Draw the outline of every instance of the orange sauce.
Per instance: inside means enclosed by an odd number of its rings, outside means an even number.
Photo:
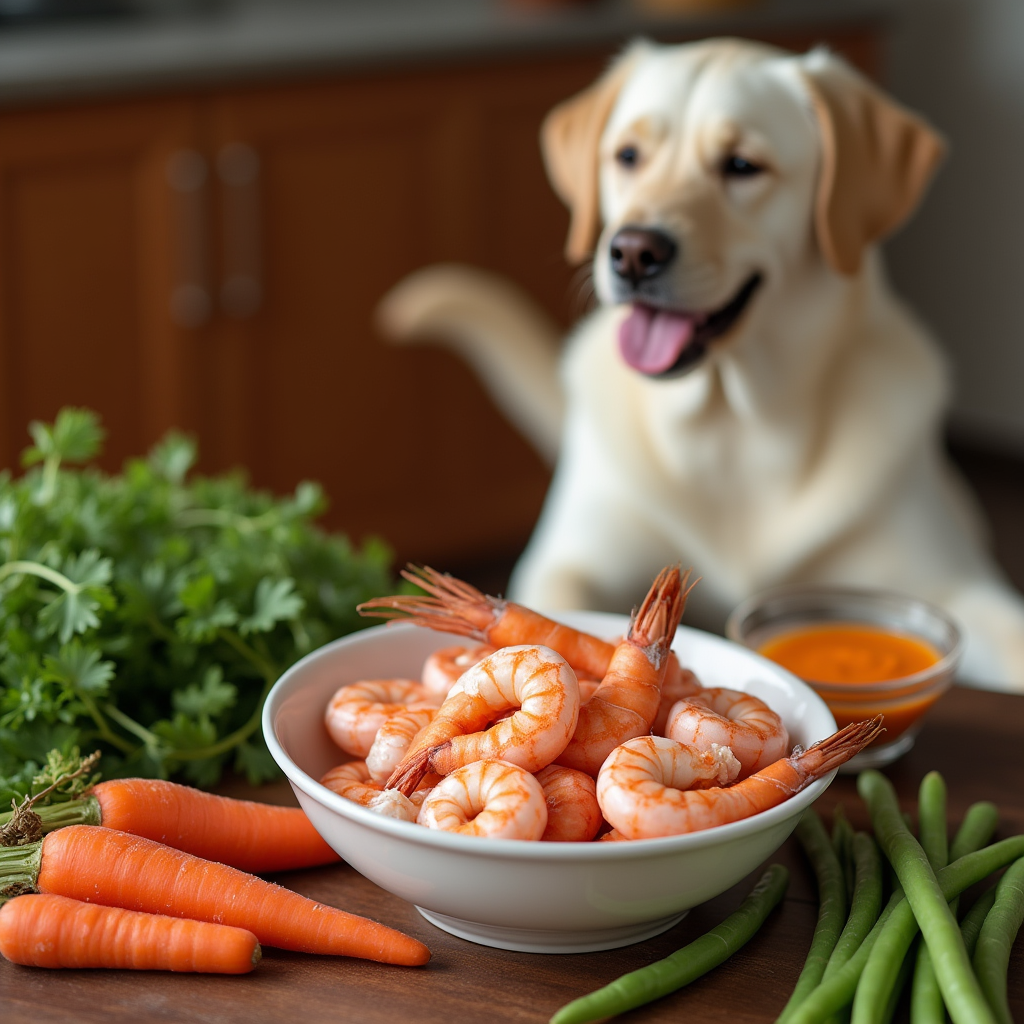
[[[940,660],[941,656],[935,648],[920,639],[890,632],[879,628],[857,625],[831,625],[802,628],[776,636],[760,647],[759,652],[805,680],[826,683],[854,684],[884,682],[912,675],[929,668]]]
[[[885,732],[875,743],[889,743],[911,726],[937,699],[938,692],[918,693],[915,687],[889,689],[883,694],[877,693],[871,684],[895,681],[927,670],[941,660],[941,653],[924,640],[861,624],[833,624],[825,626],[808,626],[777,635],[760,646],[759,652],[815,686],[832,711],[839,727],[879,713],[884,715]],[[830,683],[854,688],[853,692],[829,689]],[[865,685],[864,693],[858,694],[855,689],[857,684]]]

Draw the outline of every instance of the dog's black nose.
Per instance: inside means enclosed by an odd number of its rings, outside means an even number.
[[[642,280],[655,277],[671,262],[677,250],[676,244],[665,234],[656,230],[633,227],[625,227],[616,233],[610,242],[610,256],[612,269],[618,276],[629,280],[634,286]]]

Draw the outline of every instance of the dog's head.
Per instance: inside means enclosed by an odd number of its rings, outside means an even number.
[[[820,49],[801,57],[735,39],[667,47],[638,43],[631,47],[594,86],[553,110],[542,127],[542,146],[551,181],[572,212],[566,255],[576,263],[593,256],[595,288],[602,303],[632,306],[620,329],[620,351],[628,364],[651,377],[672,377],[689,370],[754,316],[759,302],[812,265],[845,277],[859,274],[865,248],[887,236],[914,210],[944,152],[943,142],[925,123],[893,102],[838,58]]]

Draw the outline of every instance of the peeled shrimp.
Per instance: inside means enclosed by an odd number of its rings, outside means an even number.
[[[499,647],[533,644],[545,645],[561,654],[575,671],[587,677],[600,679],[605,675],[615,649],[615,645],[549,619],[521,605],[484,594],[469,584],[427,567],[411,567],[402,571],[403,576],[427,592],[428,596],[401,595],[377,598],[360,604],[357,609],[361,615],[404,620],[443,632],[459,634]]]
[[[382,679],[359,682],[339,688],[329,702],[325,715],[325,724],[333,740],[341,749],[358,758],[365,758],[381,725],[391,716],[409,707],[437,706],[439,700],[431,697],[421,683],[407,679]]]
[[[407,794],[413,791],[427,770],[443,775],[480,759],[501,759],[518,765],[531,773],[551,763],[564,749],[575,729],[580,709],[579,689],[575,674],[563,657],[546,647],[533,645],[502,648],[463,674],[442,705],[432,723],[426,727],[386,784]],[[509,717],[495,721],[510,709],[516,709]]]
[[[702,687],[696,676],[691,670],[682,668],[673,652],[670,657],[662,687],[658,711],[652,724],[652,732],[657,735],[667,735],[665,730],[670,711],[676,702],[701,692]]]
[[[399,712],[386,719],[380,727],[366,756],[366,763],[372,780],[382,786],[401,762],[418,735],[434,720],[439,708],[415,706]]]
[[[542,787],[535,777],[521,767],[499,759],[484,759],[466,765],[454,771],[435,786],[424,801],[417,820],[426,827],[470,835],[510,839],[539,840],[544,833],[548,814]]]
[[[416,820],[419,809],[416,802],[394,790],[383,790],[379,785],[372,783],[365,761],[353,761],[331,768],[320,780],[321,784],[341,796],[384,816],[412,822]]]
[[[631,839],[673,835],[698,831],[746,818],[783,802],[817,779],[843,764],[860,751],[882,731],[881,715],[869,720],[851,724],[804,751],[779,760],[751,776],[728,787],[679,790],[673,787],[669,776],[663,772],[661,758],[645,755],[641,759],[630,749],[635,740],[613,752],[599,774],[597,785],[598,798],[605,817],[619,833]],[[676,742],[657,737],[649,737],[663,744]],[[706,753],[682,756],[710,756]]]
[[[681,579],[679,568],[665,568],[657,577],[631,624],[627,636],[616,648],[607,671],[594,695],[580,709],[579,722],[569,744],[557,758],[557,763],[582,771],[594,777],[611,751],[628,739],[649,733],[660,703],[661,686],[667,667],[667,655],[685,603],[685,579]]]
[[[597,798],[604,817],[626,838],[639,838],[640,827],[633,823],[638,811],[642,812],[644,837],[677,834],[674,815],[682,791],[713,786],[726,786],[738,776],[740,765],[728,747],[715,746],[705,752],[663,737],[648,735],[634,738],[615,748],[602,766],[597,781]]]
[[[595,781],[589,776],[576,770],[552,764],[536,773],[535,777],[542,787],[547,807],[547,825],[541,837],[542,841],[590,841],[595,837],[603,821],[597,798]]]
[[[446,698],[451,688],[465,671],[486,657],[495,652],[496,648],[489,644],[478,644],[474,646],[457,645],[446,647],[434,652],[426,659],[421,673],[422,682],[427,691],[441,702]]]
[[[789,749],[789,734],[779,715],[754,695],[723,688],[709,688],[676,703],[670,711],[664,734],[672,739],[704,750],[715,744],[729,746],[742,766],[740,778],[746,777],[784,757]]]

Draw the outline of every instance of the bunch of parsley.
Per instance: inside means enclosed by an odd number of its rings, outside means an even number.
[[[312,649],[366,624],[354,611],[360,601],[393,591],[389,551],[378,541],[355,551],[344,536],[325,534],[311,523],[324,506],[318,486],[305,482],[284,500],[250,489],[240,473],[209,478],[188,475],[197,455],[194,443],[181,435],[169,435],[144,459],[129,461],[120,476],[68,465],[87,463],[99,453],[104,435],[95,413],[65,408],[52,425],[33,423],[29,429],[35,444],[24,452],[25,475],[0,472],[0,775],[27,782],[52,751],[103,749],[103,776],[180,776],[203,787],[214,784],[227,766],[258,783],[278,773],[262,739],[259,717],[265,696],[282,671]]]

